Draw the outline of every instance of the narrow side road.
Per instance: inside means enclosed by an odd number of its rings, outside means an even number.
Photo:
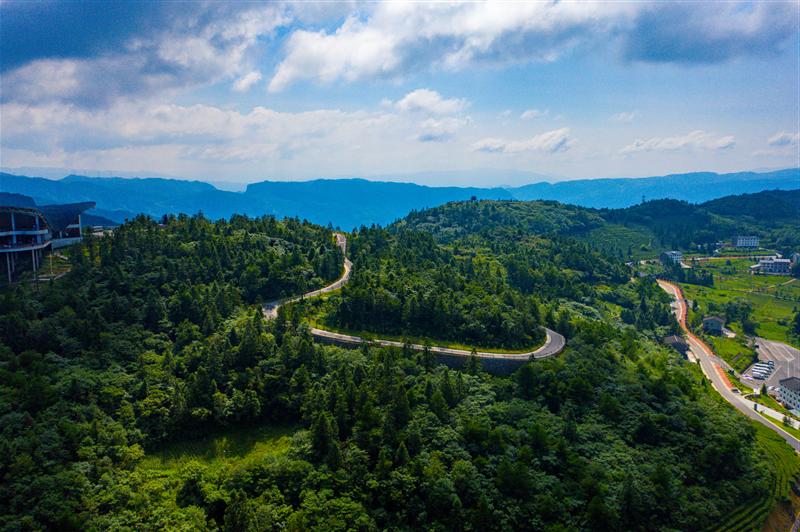
[[[730,384],[724,372],[715,361],[716,357],[711,349],[688,329],[686,322],[687,311],[686,302],[681,289],[676,285],[667,281],[657,280],[659,286],[677,300],[674,309],[678,322],[685,333],[692,352],[697,358],[705,375],[711,382],[713,386],[725,400],[749,418],[762,424],[778,433],[782,437],[794,448],[796,452],[800,452],[800,441],[789,433],[765,419],[759,413],[754,410],[754,403],[731,391]],[[760,404],[758,410],[765,409]]]
[[[342,276],[331,284],[324,287],[299,296],[290,297],[272,301],[264,304],[263,309],[264,315],[269,319],[277,317],[277,311],[279,307],[285,304],[297,301],[304,298],[312,298],[340,288],[349,281],[352,268],[352,263],[346,256],[346,237],[340,233],[335,233],[337,244],[345,255]]]
[[[566,340],[564,336],[548,328],[544,328],[546,335],[545,343],[535,350],[524,353],[506,353],[476,352],[477,358],[522,363],[530,359],[544,359],[558,354],[565,348]],[[335,233],[337,244],[345,255],[343,273],[341,277],[331,284],[303,295],[273,301],[263,304],[264,315],[269,319],[276,317],[278,308],[285,304],[297,301],[301,299],[315,297],[342,287],[349,281],[353,264],[346,256],[346,235],[339,233]],[[317,328],[311,328],[311,335],[320,340],[341,345],[358,346],[364,344],[375,344],[387,347],[405,347],[402,342],[380,339],[369,339],[338,333]],[[470,357],[472,351],[438,346],[427,346],[432,353],[462,357]],[[423,350],[427,347],[419,344],[410,344],[411,349],[419,351]]]

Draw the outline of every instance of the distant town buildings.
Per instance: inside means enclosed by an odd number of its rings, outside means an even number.
[[[722,333],[725,322],[723,318],[716,316],[708,316],[703,318],[702,325],[704,331],[710,334],[720,335]]]
[[[683,258],[681,251],[672,251],[666,251],[661,254],[660,258],[662,263],[669,265],[674,264],[680,264]]]
[[[791,260],[773,256],[771,257],[763,258],[759,260],[758,264],[752,265],[750,268],[751,272],[756,273],[761,273],[775,275],[789,275],[791,267]]]
[[[746,235],[748,236],[734,236],[732,239],[732,246],[738,248],[758,248],[760,244],[760,240],[758,236]]]
[[[778,400],[791,410],[795,410],[800,409],[800,378],[796,377],[790,377],[779,381],[778,394]]]
[[[671,335],[664,338],[663,341],[664,344],[672,348],[685,355],[689,348],[687,341],[681,336],[675,335]]]
[[[26,261],[29,253],[31,266],[34,272],[38,271],[44,250],[48,247],[54,249],[80,241],[81,237],[81,213],[95,206],[93,202],[59,205],[37,206],[33,200],[26,196],[15,194],[0,193],[0,255],[5,255],[4,259],[8,282],[12,281],[12,276],[21,261]]]

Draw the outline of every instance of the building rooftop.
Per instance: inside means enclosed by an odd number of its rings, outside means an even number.
[[[779,381],[780,386],[781,386],[796,393],[800,393],[800,378],[796,377],[788,377],[790,378],[783,379]]]
[[[45,219],[51,231],[61,231],[71,224],[78,215],[87,210],[95,207],[95,202],[85,202],[64,204],[37,206],[33,199],[25,195],[0,192],[0,210],[13,210],[17,212],[21,210],[30,211],[29,214],[41,214]]]
[[[688,345],[686,341],[683,337],[676,335],[666,336],[662,341],[666,344],[672,345],[679,344],[684,345]]]
[[[725,321],[722,317],[711,315],[713,316],[707,316],[703,318],[703,322],[709,321],[713,321],[721,323],[725,323]]]

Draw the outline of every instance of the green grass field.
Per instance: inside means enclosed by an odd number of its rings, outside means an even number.
[[[193,461],[198,461],[210,468],[220,468],[237,467],[258,460],[268,455],[284,454],[288,451],[291,435],[296,431],[296,427],[287,426],[271,427],[241,428],[212,433],[201,438],[168,444],[158,451],[147,455],[138,466],[141,470],[155,469],[161,471],[176,470]]]
[[[752,362],[755,351],[740,342],[738,338],[734,339],[723,337],[709,337],[710,342],[715,353],[721,357],[739,373],[745,370]]]
[[[709,303],[713,303],[719,308],[723,308],[727,303],[739,300],[746,300],[753,306],[752,319],[759,324],[755,330],[758,336],[800,347],[798,340],[790,331],[791,321],[797,308],[800,308],[800,300],[790,300],[779,298],[767,292],[749,292],[742,289],[722,288],[726,285],[724,280],[718,281],[715,275],[715,284],[713,288],[681,283],[686,298],[692,301],[697,301],[700,306],[699,314],[704,315],[709,313]],[[730,326],[735,331],[741,333],[741,328],[735,323]],[[728,281],[728,285],[744,282],[740,280]],[[800,285],[795,281],[791,286],[794,293],[794,285]],[[762,276],[758,276],[758,282],[763,282]],[[784,282],[789,279],[782,277]],[[775,278],[770,278],[774,282]]]

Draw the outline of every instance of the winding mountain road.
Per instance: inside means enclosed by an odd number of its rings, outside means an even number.
[[[467,350],[438,346],[426,346],[419,344],[412,344],[408,345],[397,341],[381,339],[369,339],[325,330],[311,327],[310,332],[317,340],[344,346],[359,346],[363,344],[379,345],[386,347],[409,347],[414,350],[421,351],[427,348],[433,353],[446,358],[465,359],[473,353]],[[501,353],[477,351],[475,356],[490,363],[497,367],[503,367],[507,370],[520,365],[532,359],[543,359],[557,355],[564,349],[566,342],[564,336],[548,328],[544,328],[546,335],[545,343],[535,350],[523,353]],[[268,318],[276,318],[279,306],[307,298],[315,297],[342,287],[349,281],[353,264],[346,256],[346,235],[339,233],[335,233],[337,243],[345,256],[343,273],[341,277],[329,285],[302,295],[273,301],[264,304],[263,309],[264,315]]]
[[[685,333],[692,352],[698,360],[705,375],[711,382],[713,386],[724,399],[747,417],[764,425],[773,430],[786,440],[796,451],[800,453],[800,441],[789,433],[767,420],[753,408],[755,403],[744,398],[740,395],[733,392],[730,383],[721,367],[716,361],[716,356],[706,344],[689,330],[686,322],[687,310],[686,301],[680,287],[673,283],[658,279],[659,286],[676,300],[673,308],[680,326]],[[759,409],[765,408],[759,405]]]

